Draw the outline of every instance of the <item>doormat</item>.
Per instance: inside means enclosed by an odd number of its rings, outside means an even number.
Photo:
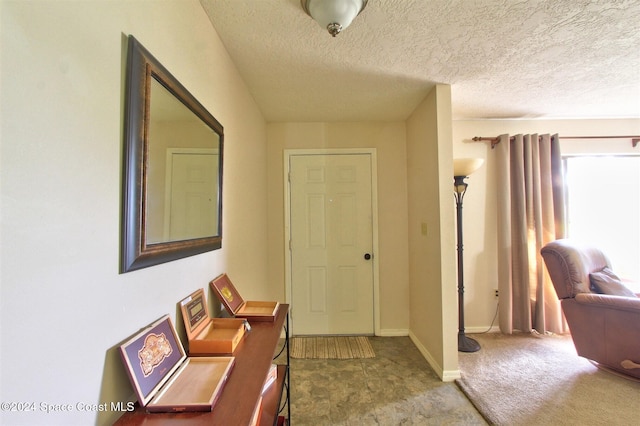
[[[290,357],[297,359],[354,359],[375,358],[375,354],[367,336],[323,336],[321,337],[295,337],[291,339],[291,350]]]

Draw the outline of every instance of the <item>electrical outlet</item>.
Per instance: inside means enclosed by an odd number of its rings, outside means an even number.
[[[495,298],[499,298],[499,291],[498,289],[494,289],[494,292]]]

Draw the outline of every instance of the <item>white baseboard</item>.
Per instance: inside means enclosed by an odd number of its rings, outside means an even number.
[[[460,370],[444,370],[442,374],[441,378],[443,382],[451,382],[461,378],[461,374]]]
[[[404,337],[409,336],[409,330],[407,329],[383,329],[379,332],[378,336],[385,337]]]
[[[450,382],[455,380],[461,378],[460,370],[444,370],[436,361],[426,348],[422,344],[414,334],[409,330],[409,336],[412,341],[416,346],[426,360],[443,382]]]

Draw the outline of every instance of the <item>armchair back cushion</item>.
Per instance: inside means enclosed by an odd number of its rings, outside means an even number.
[[[607,257],[597,248],[577,244],[567,239],[561,239],[549,243],[542,248],[541,253],[559,299],[573,298],[580,293],[591,293],[590,273],[598,272],[611,266]]]

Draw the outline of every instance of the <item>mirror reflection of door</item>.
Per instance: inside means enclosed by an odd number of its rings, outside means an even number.
[[[220,203],[219,188],[220,164],[219,160],[220,138],[210,127],[159,83],[155,79],[151,79],[152,96],[149,107],[154,118],[150,120],[145,169],[146,173],[145,212],[145,241],[147,245],[215,236],[219,235],[219,219]]]
[[[297,335],[321,335],[374,334],[374,294],[373,267],[372,158],[370,154],[315,155],[294,155],[290,156],[291,244],[291,301],[294,314],[292,319],[293,333]]]
[[[167,191],[165,198],[165,241],[179,241],[216,235],[218,228],[218,177],[217,173],[218,157],[218,150],[208,149],[167,149],[167,181],[165,187]]]

